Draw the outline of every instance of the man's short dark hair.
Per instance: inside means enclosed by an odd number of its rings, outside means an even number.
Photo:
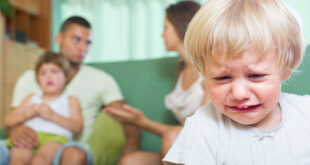
[[[86,28],[91,29],[91,26],[89,22],[85,19],[79,16],[72,16],[70,17],[64,21],[64,22],[61,27],[60,32],[64,33],[71,25],[76,24],[82,26]]]

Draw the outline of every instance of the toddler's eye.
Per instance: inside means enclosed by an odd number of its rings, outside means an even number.
[[[255,79],[262,78],[266,75],[264,74],[251,74],[247,76],[250,78],[254,78]]]
[[[90,41],[88,41],[84,44],[87,46],[91,45],[92,42]]]
[[[47,73],[44,71],[40,72],[39,73],[40,76],[43,76]]]
[[[266,75],[267,74],[249,74],[248,76],[249,80],[255,82],[259,82],[263,81]]]
[[[232,78],[229,76],[222,76],[218,77],[213,78],[217,81],[222,81],[229,80]]]
[[[81,38],[75,36],[73,37],[72,38],[72,39],[74,43],[78,43],[81,39]]]

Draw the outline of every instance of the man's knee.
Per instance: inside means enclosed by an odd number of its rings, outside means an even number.
[[[86,152],[79,148],[75,147],[68,147],[66,148],[65,148],[61,156],[61,164],[65,164],[69,163],[72,164],[86,164],[87,162],[87,156]]]
[[[121,158],[119,162],[119,165],[131,165],[133,163],[133,159],[135,159],[131,156],[134,156],[132,154],[128,154],[122,157]]]
[[[157,165],[161,164],[161,159],[160,154],[156,153],[144,152],[136,151],[138,152],[129,153],[122,157],[119,163],[119,165],[146,165],[144,164],[151,165]]]

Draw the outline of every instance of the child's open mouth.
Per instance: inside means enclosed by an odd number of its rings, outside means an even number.
[[[49,86],[52,86],[53,84],[53,82],[47,82],[48,87]]]
[[[240,112],[249,111],[253,111],[257,109],[262,105],[260,104],[256,104],[258,105],[247,105],[233,106],[227,106],[228,108],[233,110],[236,111],[242,111]]]

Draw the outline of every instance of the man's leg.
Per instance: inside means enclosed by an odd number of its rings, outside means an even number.
[[[0,165],[8,165],[9,163],[10,151],[7,147],[6,145],[6,141],[4,140],[0,140]]]
[[[130,153],[126,155],[120,160],[119,165],[161,165],[162,163],[161,158],[161,154],[159,153],[150,152],[136,151],[137,152]]]
[[[79,165],[79,164],[83,165],[87,164],[88,165],[92,165],[93,163],[92,157],[90,151],[84,147],[82,145],[75,142],[70,142],[68,143],[67,143],[60,148],[53,162],[53,165],[61,165],[72,164]]]

